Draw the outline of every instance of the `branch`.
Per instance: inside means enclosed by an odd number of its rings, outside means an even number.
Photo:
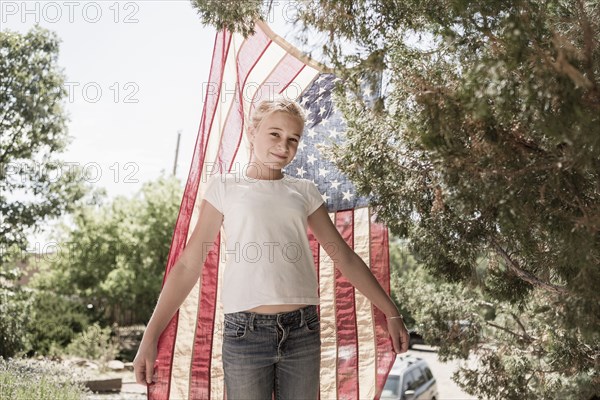
[[[504,259],[509,270],[515,275],[521,279],[537,287],[556,294],[569,294],[569,291],[563,286],[557,286],[541,280],[531,273],[522,269],[508,254],[495,240],[492,240],[492,245],[498,254]]]
[[[527,331],[523,324],[520,320],[518,316],[514,313],[510,313],[522,330],[523,331],[523,335],[528,338],[529,341],[533,341],[537,339],[537,338],[532,337]]]
[[[5,150],[0,156],[0,165],[4,163],[7,158],[7,157],[13,150],[14,145],[16,142],[17,137],[21,132],[25,126],[26,120],[27,119],[23,118],[22,121],[21,125],[14,131],[9,140],[8,146]]]
[[[507,328],[488,321],[486,321],[487,324],[498,329],[502,330],[515,336],[529,343],[533,341],[531,337],[527,337],[518,333],[514,332]]]
[[[593,85],[596,86],[597,82],[596,83],[593,64],[594,37],[591,24],[587,15],[586,16],[584,5],[582,0],[578,0],[577,3],[578,9],[580,16],[579,20],[583,33],[585,64],[586,70]]]

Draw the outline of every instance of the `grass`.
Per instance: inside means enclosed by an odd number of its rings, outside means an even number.
[[[80,400],[85,399],[89,392],[82,384],[77,382],[71,370],[49,360],[13,359],[5,359],[0,356],[0,399],[23,400]]]

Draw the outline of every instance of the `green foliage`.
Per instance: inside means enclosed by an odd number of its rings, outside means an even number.
[[[118,197],[106,205],[88,207],[84,205],[74,213],[75,228],[64,227],[58,253],[47,260],[48,267],[41,272],[34,281],[35,286],[46,290],[52,289],[60,293],[73,295],[92,305],[97,314],[106,318],[107,322],[116,322],[120,324],[143,323],[149,319],[159,294],[182,193],[182,189],[178,179],[171,177],[160,177],[157,181],[145,183],[139,193],[132,198]]]
[[[11,357],[22,351],[26,345],[26,335],[28,328],[28,316],[31,309],[31,304],[27,290],[16,284],[21,274],[18,269],[0,265],[0,357]]]
[[[422,334],[426,342],[438,344],[438,355],[440,359],[459,358],[467,359],[473,353],[478,354],[476,367],[462,366],[454,375],[465,391],[483,398],[498,399],[538,398],[542,399],[589,398],[599,389],[595,355],[597,350],[588,345],[582,334],[573,331],[561,320],[560,303],[541,291],[532,296],[527,303],[515,305],[497,299],[476,287],[466,286],[462,283],[450,283],[435,277],[421,266],[403,274],[401,280],[392,280],[393,291],[399,301],[417,321],[416,329]]]
[[[99,360],[104,369],[108,361],[115,359],[118,353],[118,343],[111,333],[111,327],[106,327],[102,328],[97,322],[87,327],[84,332],[79,333],[65,349],[65,353],[74,356],[95,360]]]
[[[59,41],[56,35],[36,25],[26,35],[3,29],[0,33],[0,118],[0,216],[0,263],[2,265],[5,251],[14,244],[23,250],[27,244],[25,233],[28,229],[36,227],[47,218],[55,218],[72,209],[88,190],[82,182],[83,176],[80,168],[66,168],[55,156],[68,145],[69,138],[66,134],[66,119],[62,103],[67,94],[64,84],[64,76],[57,66]],[[15,200],[11,194],[28,197],[30,201]]]
[[[14,251],[9,255],[7,263],[0,267],[0,335],[2,339],[0,343],[0,356],[7,357],[18,355],[56,355],[61,353],[61,349],[69,343],[78,332],[82,332],[89,323],[91,314],[80,300],[60,294],[53,290],[40,290],[21,286],[19,280],[24,273],[17,267],[17,260],[30,264],[32,256],[21,261],[17,256],[21,251]]]
[[[90,323],[90,314],[80,300],[72,299],[52,291],[39,290],[32,292],[31,306],[28,316],[28,328],[26,336],[28,344],[27,349],[27,355],[56,355],[75,338],[77,334],[83,332]]]
[[[262,15],[268,13],[268,8],[265,8],[266,2],[259,0],[246,0],[242,1],[236,0],[221,0],[217,1],[211,0],[191,0],[192,6],[195,7],[201,19],[204,24],[212,25],[220,29],[225,28],[233,32],[240,32],[246,37],[254,32],[255,19],[263,18]]]
[[[305,28],[329,35],[323,52],[343,80],[334,99],[347,120],[346,143],[331,148],[328,155],[355,184],[360,194],[371,195],[379,217],[397,236],[409,239],[411,254],[430,272],[431,278],[414,271],[402,276],[402,284],[396,287],[400,301],[429,332],[430,337],[442,335],[441,355],[463,357],[472,352],[480,356],[480,368],[457,377],[467,391],[481,397],[510,399],[533,398],[581,398],[600,391],[596,363],[600,356],[600,268],[600,76],[600,2],[596,0],[515,0],[503,1],[437,0],[433,1],[315,0],[300,2],[298,18]],[[370,105],[360,99],[361,76],[377,77],[377,71],[383,71],[384,84],[381,97]],[[468,320],[480,333],[450,337],[444,333],[456,318]],[[355,43],[357,50],[343,53],[346,42]],[[485,347],[478,335],[487,333]]]
[[[89,393],[82,383],[77,381],[72,372],[61,366],[45,360],[5,359],[0,356],[0,398],[15,400],[29,400],[33,399],[40,400],[84,400]]]

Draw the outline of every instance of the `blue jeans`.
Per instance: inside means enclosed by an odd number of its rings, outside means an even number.
[[[314,400],[318,399],[320,370],[320,323],[316,306],[311,305],[291,312],[272,314],[261,314],[250,312],[241,312],[225,314],[224,321],[222,353],[227,400],[257,399],[263,400],[280,399],[307,399]]]

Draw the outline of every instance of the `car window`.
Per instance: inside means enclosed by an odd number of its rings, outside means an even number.
[[[424,367],[423,372],[424,370],[425,377],[426,377],[428,381],[432,379],[433,379],[433,377],[432,373],[428,367]]]
[[[418,387],[417,380],[417,376],[415,376],[413,372],[415,370],[411,370],[406,372],[405,372],[403,380],[404,384],[404,391],[409,390],[416,390]]]
[[[394,376],[388,375],[382,394],[383,399],[384,398],[398,398],[399,392],[399,376]]]
[[[423,385],[427,382],[427,379],[420,368],[415,368],[412,372],[414,373],[415,379],[414,386],[415,384],[415,389]]]

